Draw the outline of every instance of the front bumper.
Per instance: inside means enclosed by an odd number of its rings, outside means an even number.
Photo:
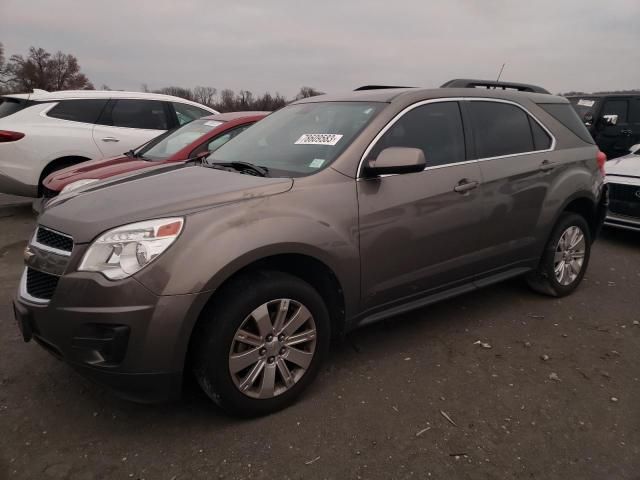
[[[175,399],[180,396],[183,372],[191,331],[208,297],[206,293],[174,296],[157,296],[133,278],[112,282],[95,273],[78,272],[61,277],[50,303],[38,304],[19,295],[14,300],[14,312],[25,341],[34,340],[53,355],[69,364],[86,377],[108,388],[121,397],[140,402],[157,402]]]
[[[640,231],[640,218],[620,215],[609,212],[607,215],[604,223],[606,226],[635,231]]]

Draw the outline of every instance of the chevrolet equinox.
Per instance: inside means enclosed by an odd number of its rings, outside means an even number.
[[[603,179],[604,158],[568,101],[535,88],[505,85],[471,88],[463,82],[450,82],[448,88],[433,89],[372,87],[336,96],[326,95],[298,101],[265,118],[208,156],[183,165],[95,183],[56,198],[42,215],[25,252],[25,268],[13,308],[25,340],[32,339],[88,377],[129,399],[151,402],[176,398],[186,372],[192,372],[206,395],[228,411],[240,415],[264,415],[289,405],[316,377],[332,339],[354,328],[513,277],[524,276],[535,291],[557,297],[569,294],[579,285],[587,269],[591,246],[606,213]]]

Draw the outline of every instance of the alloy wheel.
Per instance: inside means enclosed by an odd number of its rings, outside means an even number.
[[[585,236],[581,229],[576,226],[570,226],[561,235],[555,250],[554,261],[554,271],[556,279],[560,285],[567,286],[573,283],[579,275],[583,267],[585,255],[585,249],[586,245]]]
[[[313,316],[303,304],[294,300],[282,298],[264,303],[251,312],[244,320],[235,333],[229,353],[229,372],[236,387],[244,394],[252,398],[264,399],[278,396],[292,388],[304,375],[310,366],[315,353],[317,332]]]

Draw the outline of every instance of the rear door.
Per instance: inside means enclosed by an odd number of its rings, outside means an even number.
[[[488,275],[525,267],[537,254],[537,227],[546,195],[552,181],[559,171],[551,156],[553,140],[549,132],[521,107],[514,103],[498,100],[475,99],[464,102],[465,114],[472,126],[475,151],[483,179],[480,191],[484,207],[483,227],[475,239],[485,254],[480,268],[481,274]]]
[[[595,125],[595,140],[601,151],[606,154],[608,159],[612,159],[627,154],[632,141],[632,127],[629,121],[629,98],[625,97],[609,97],[604,100],[600,115]],[[617,116],[617,123],[614,125],[607,125],[606,118],[611,118],[611,116]]]
[[[116,156],[143,144],[171,128],[173,122],[168,105],[164,102],[155,100],[135,99],[113,99],[106,107],[93,129],[93,139],[100,150],[105,157]]]
[[[478,251],[476,239],[481,227],[482,207],[477,187],[481,181],[479,168],[475,161],[467,161],[464,129],[458,101],[437,101],[417,105],[390,124],[368,154],[366,159],[375,159],[384,148],[393,147],[421,148],[425,154],[427,166],[423,172],[358,179],[357,188],[359,208],[362,293],[363,308],[390,307],[394,300],[420,297],[471,280],[482,254]],[[461,190],[459,185],[468,185]]]

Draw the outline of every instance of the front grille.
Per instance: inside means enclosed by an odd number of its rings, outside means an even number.
[[[71,252],[73,248],[73,239],[70,237],[48,229],[43,227],[38,227],[36,238],[37,242],[45,246],[68,252]]]
[[[27,267],[27,272],[26,287],[27,293],[33,297],[41,299],[49,300],[51,299],[59,281],[59,277],[57,276],[42,272]]]
[[[614,213],[627,216],[640,217],[640,190],[640,186],[617,184],[609,184],[609,210]]]

